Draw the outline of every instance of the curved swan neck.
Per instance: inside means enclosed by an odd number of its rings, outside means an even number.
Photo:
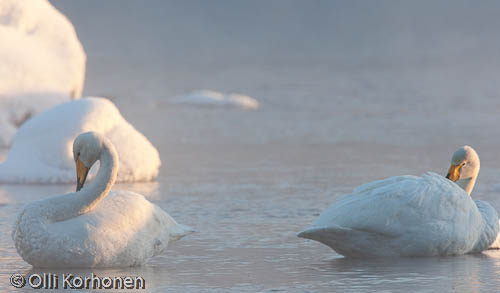
[[[108,193],[116,180],[119,164],[118,155],[113,145],[109,141],[104,140],[99,159],[100,163],[100,168],[92,183],[87,186],[84,186],[81,191],[74,193],[60,196],[52,199],[55,201],[49,204],[51,207],[48,215],[51,221],[62,221],[71,218],[73,218],[91,211]]]
[[[78,195],[84,199],[84,204],[82,205],[80,214],[88,212],[93,209],[98,202],[107,195],[116,180],[118,168],[118,156],[115,149],[108,140],[104,140],[99,160],[100,162],[100,167],[98,172],[92,183],[87,186],[87,188],[83,187],[81,191],[76,193]]]

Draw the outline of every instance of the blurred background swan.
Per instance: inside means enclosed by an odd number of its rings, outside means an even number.
[[[80,135],[74,141],[73,151],[77,174],[77,192],[53,197],[33,202],[24,207],[15,223],[12,235],[17,251],[25,261],[36,267],[112,267],[135,266],[144,264],[149,258],[162,252],[167,248],[169,242],[192,232],[191,228],[179,224],[160,208],[146,200],[142,195],[127,191],[110,191],[117,176],[119,163],[118,154],[110,141],[96,132],[88,132]],[[101,164],[98,174],[93,182],[83,189],[89,169],[98,160]]]
[[[52,106],[81,96],[85,77],[85,68],[86,56],[82,46],[70,21],[46,0],[1,0],[0,5],[0,38],[3,42],[0,46],[0,148],[9,146],[17,128],[30,117]]]
[[[345,256],[355,257],[398,256],[426,256],[453,255],[480,252],[489,248],[497,238],[499,227],[498,214],[490,204],[480,200],[472,200],[470,194],[474,186],[480,167],[479,157],[473,148],[465,146],[458,149],[453,155],[447,179],[434,173],[428,173],[422,177],[410,176],[396,176],[362,185],[351,194],[342,196],[320,215],[311,228],[299,233],[299,237],[313,239],[329,246],[337,252]]]
[[[74,170],[72,148],[72,142],[78,134],[87,131],[96,131],[105,135],[116,147],[120,160],[120,167],[117,177],[117,181],[150,181],[157,177],[161,163],[159,153],[144,135],[139,132],[121,116],[120,112],[112,102],[103,98],[92,97],[71,101],[54,107],[34,117],[21,126],[15,137],[6,159],[0,166],[0,183],[68,183],[74,181]],[[96,170],[92,170],[90,177],[95,176]]]
[[[220,92],[209,90],[197,90],[199,91],[194,91],[187,95],[174,98],[172,101],[173,104],[180,104],[200,106],[213,106],[232,107],[244,109],[249,110],[257,110],[260,106],[258,101],[251,97],[245,95],[239,94],[224,94]]]

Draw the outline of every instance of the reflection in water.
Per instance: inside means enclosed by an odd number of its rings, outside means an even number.
[[[340,258],[331,260],[327,262],[313,265],[310,272],[312,276],[320,274],[331,276],[337,286],[344,286],[352,289],[356,288],[362,290],[382,288],[405,288],[417,286],[422,290],[446,291],[453,289],[460,291],[477,291],[481,289],[496,286],[500,280],[495,273],[498,269],[498,262],[500,254],[491,257],[484,254],[449,257],[407,258],[369,259],[352,259]],[[484,272],[485,268],[492,271]]]
[[[0,189],[0,206],[2,206],[7,205],[10,200],[7,192],[3,190]]]

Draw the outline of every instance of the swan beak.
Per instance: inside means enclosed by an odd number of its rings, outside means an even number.
[[[85,182],[89,169],[84,165],[78,157],[76,161],[77,182],[77,186],[76,190],[78,193],[83,186]]]
[[[455,182],[459,179],[460,175],[461,167],[463,166],[459,165],[451,165],[450,167],[447,175],[446,178],[454,182]]]

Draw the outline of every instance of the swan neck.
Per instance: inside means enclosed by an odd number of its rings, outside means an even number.
[[[100,167],[98,172],[93,181],[88,185],[83,187],[79,192],[68,194],[53,198],[48,202],[49,210],[47,214],[49,220],[54,221],[63,221],[89,212],[108,194],[116,179],[119,165],[118,160],[118,156],[113,146],[107,141],[105,141],[101,150],[101,154],[98,160],[100,161]]]
[[[476,181],[477,175],[474,176],[469,178],[464,179],[460,179],[456,181],[457,185],[458,185],[463,189],[465,190],[468,195],[470,195],[474,187]]]
[[[101,155],[99,159],[100,163],[100,168],[92,183],[82,189],[81,193],[85,203],[82,207],[81,213],[86,213],[93,209],[98,202],[108,194],[116,179],[118,168],[118,156],[113,146],[111,146],[106,140],[101,151]]]

